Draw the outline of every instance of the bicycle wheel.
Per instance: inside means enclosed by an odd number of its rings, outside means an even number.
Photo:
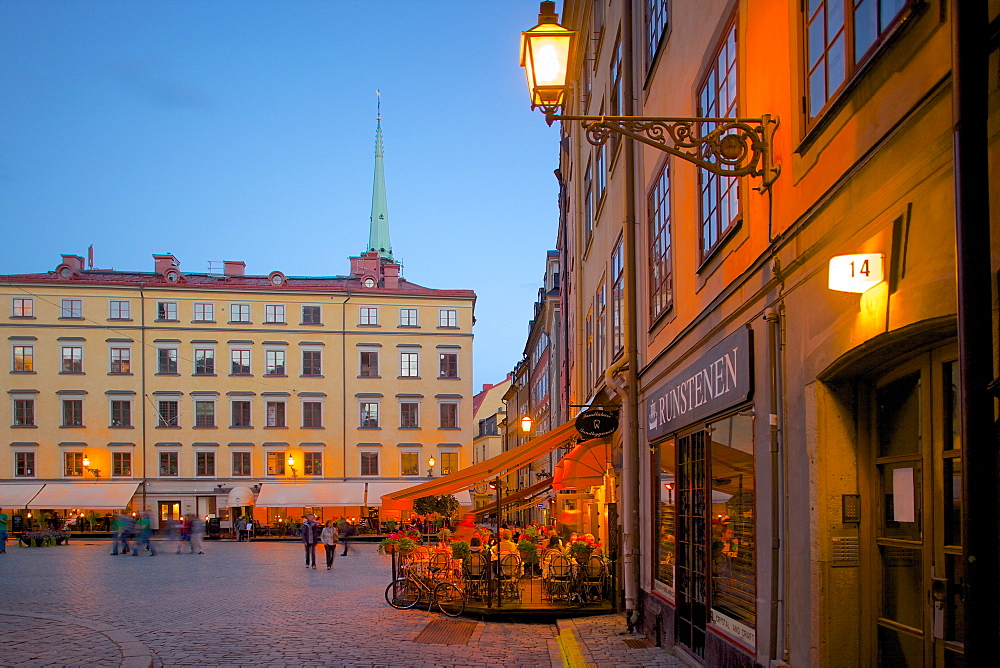
[[[393,607],[399,609],[408,609],[413,607],[420,601],[421,593],[419,586],[411,578],[405,577],[396,580],[389,584],[385,591],[385,598],[388,604]]]
[[[442,582],[435,587],[434,592],[434,597],[441,612],[448,616],[453,617],[460,615],[464,611],[465,605],[465,597],[461,590],[455,585],[449,582]]]

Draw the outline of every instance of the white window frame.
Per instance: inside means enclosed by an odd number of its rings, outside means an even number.
[[[218,428],[218,396],[214,395],[208,395],[194,394],[192,397],[192,404],[193,418],[192,427],[200,429]],[[198,403],[207,403],[212,404],[212,423],[209,425],[198,425]]]
[[[402,397],[398,399],[399,429],[421,429],[421,416],[422,408],[420,398],[414,397]],[[403,426],[402,422],[403,414],[402,404],[412,404],[416,405],[416,424],[413,426]]]
[[[110,428],[134,428],[135,424],[135,417],[134,407],[135,409],[134,395],[125,393],[111,393],[106,395],[108,408],[108,424]],[[114,424],[114,402],[127,402],[129,405],[129,424],[125,425],[118,425]]]
[[[235,448],[230,450],[229,465],[230,463],[230,475],[234,478],[253,478],[253,451],[246,448]],[[249,460],[250,468],[249,472],[245,474],[241,473],[237,473],[234,464],[234,460],[237,453],[248,455],[247,459]]]
[[[365,397],[358,400],[358,428],[363,429],[377,429],[381,428],[381,401],[377,398]],[[364,424],[363,412],[366,405],[375,405],[374,411],[376,424],[373,426]]]
[[[235,303],[230,303],[229,323],[249,324],[252,323],[251,305],[249,303],[237,302]],[[236,319],[236,315],[238,312],[241,317],[240,319]],[[245,310],[245,319],[241,318]]]
[[[264,453],[265,469],[265,477],[272,478],[287,475],[287,464],[288,444],[285,445],[265,447]],[[278,455],[273,457],[274,465],[274,470],[272,471],[269,461],[273,455]]]
[[[359,306],[359,326],[379,326],[378,310],[379,310],[377,306]]]
[[[157,478],[180,478],[180,451],[176,448],[166,448],[164,449],[157,449],[156,464]],[[176,473],[172,474],[167,473],[167,474],[162,473],[163,467],[162,459],[165,455],[169,455],[174,454],[176,461]]]
[[[381,377],[381,367],[382,361],[380,353],[380,348],[376,346],[364,345],[358,345],[358,378],[377,378]],[[363,375],[363,355],[373,353],[376,355],[375,373],[372,375]]]
[[[265,304],[265,315],[264,324],[286,324],[286,313],[285,304]]]
[[[253,428],[253,401],[254,397],[251,395],[233,395],[229,397],[229,416],[228,424],[229,428],[246,429]],[[249,424],[243,425],[234,425],[233,415],[234,402],[246,402],[250,404],[249,417]]]
[[[131,300],[127,299],[109,299],[108,304],[108,320],[131,320]]]
[[[63,298],[60,304],[60,318],[80,319],[83,317],[82,312],[83,299]]]
[[[131,362],[132,344],[128,342],[108,342],[108,373],[115,375],[132,375]],[[128,371],[115,371],[115,351],[126,351],[123,358],[119,353],[119,357],[118,361],[120,370],[122,362],[127,362]]]
[[[156,305],[157,311],[156,321],[178,321],[179,315],[178,303],[175,301],[158,301]]]
[[[302,304],[300,310],[300,320],[302,325],[322,325],[323,320],[322,315],[322,306],[318,304]],[[318,310],[318,318],[316,322],[306,322],[305,315],[307,308],[314,308]]]
[[[11,479],[18,480],[24,480],[37,478],[38,456],[38,446],[28,446],[22,445],[12,448],[11,468]],[[17,475],[17,456],[20,454],[31,454],[33,459],[29,472],[24,475]]]
[[[77,346],[77,342],[74,342],[70,345],[60,345],[60,373],[67,374],[80,374],[85,373],[84,360],[84,347],[80,341]],[[66,350],[79,350],[79,370],[70,371],[66,371],[64,367],[66,358],[65,353]],[[71,355],[70,359],[74,359],[76,355]]]
[[[407,307],[401,307],[399,310],[399,327],[418,327],[419,325],[418,313],[419,313],[417,308]]]
[[[11,297],[11,317],[16,318],[34,318],[33,298],[29,297]],[[20,301],[20,310],[17,305]],[[24,309],[26,305],[28,309]]]
[[[201,446],[194,449],[193,460],[193,473],[195,478],[200,479],[213,479],[218,477],[218,464],[217,449],[208,447]],[[199,473],[199,464],[198,459],[200,454],[211,454],[213,458],[212,473],[208,474]]]
[[[381,476],[381,463],[380,451],[377,449],[363,448],[359,450],[359,477],[372,478]],[[376,457],[376,473],[364,473],[364,470],[362,461],[365,454],[374,454]]]
[[[420,373],[419,369],[420,363],[419,359],[420,355],[419,351],[410,349],[401,349],[399,355],[399,363],[400,365],[399,378],[420,378]],[[408,373],[410,364],[407,355],[415,355],[412,371],[415,373]]]
[[[34,356],[35,341],[17,340],[10,341],[11,363],[10,369],[12,373],[25,374],[30,374],[35,373]],[[28,349],[28,356],[31,360],[30,369],[17,369],[17,349]],[[22,351],[22,359],[24,354]]]
[[[401,477],[418,477],[420,474],[420,465],[421,467],[420,454],[421,454],[419,450],[414,450],[412,446],[407,446],[406,448],[401,450],[399,454],[400,458],[399,463],[399,472]],[[416,465],[416,470],[412,473],[404,472],[403,457],[407,455],[415,455],[417,460]]]
[[[214,302],[196,302],[193,306],[193,322],[215,322],[214,306]]]
[[[300,397],[300,412],[302,428],[307,429],[322,429],[326,427],[325,412],[325,402],[324,397],[318,396],[306,396],[304,397]],[[308,403],[318,403],[320,406],[320,425],[316,426],[306,426],[305,413],[305,405]]]
[[[218,363],[217,346],[210,344],[203,344],[195,343],[193,348],[192,371],[192,375],[209,376],[215,376],[218,372],[217,361]],[[204,359],[212,358],[212,372],[205,371],[203,372],[198,372],[199,353],[211,353],[211,355],[202,355]]]
[[[228,369],[228,376],[249,377],[253,375],[252,349],[247,345],[235,345],[230,347],[229,352]],[[238,352],[242,355],[240,355],[241,359],[246,352],[247,364],[247,373],[234,373],[234,354]]]
[[[269,345],[264,348],[265,361],[264,372],[264,376],[276,376],[280,377],[288,375],[287,354],[287,346],[280,346]],[[281,373],[272,373],[268,371],[273,368],[276,371],[280,365]],[[281,364],[277,364],[279,356]],[[273,357],[274,363],[270,361]]]
[[[441,308],[443,309],[439,309],[439,327],[454,328],[458,327],[457,309]]]

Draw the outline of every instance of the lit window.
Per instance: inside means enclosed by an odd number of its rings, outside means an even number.
[[[415,476],[419,474],[419,453],[401,453],[401,475],[408,476]]]
[[[66,452],[64,455],[64,476],[69,477],[83,477],[83,452]]]
[[[441,474],[444,475],[453,473],[458,470],[458,452],[443,452],[440,457]]]
[[[285,475],[285,463],[286,461],[285,452],[276,452],[272,451],[266,453],[266,468],[267,475]]]

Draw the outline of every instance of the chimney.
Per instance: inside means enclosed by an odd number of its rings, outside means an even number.
[[[71,268],[74,272],[83,271],[85,267],[85,261],[82,256],[62,254],[62,264],[66,265]]]
[[[153,256],[155,263],[155,273],[159,274],[163,274],[169,269],[179,267],[180,264],[176,257],[171,254],[161,254],[163,255],[154,254]]]
[[[245,271],[246,263],[239,261],[224,261],[224,276],[245,276]]]
[[[386,263],[382,265],[383,281],[383,286],[388,289],[395,289],[399,287],[399,273],[400,265],[395,263]]]

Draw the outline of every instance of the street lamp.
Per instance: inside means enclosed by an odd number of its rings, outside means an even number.
[[[84,454],[82,464],[85,470],[93,474],[95,478],[100,478],[100,469],[90,467],[90,459]]]
[[[771,151],[773,136],[779,120],[766,114],[758,118],[704,118],[562,115],[558,113],[565,102],[569,68],[575,51],[574,43],[579,33],[559,26],[554,1],[541,1],[538,25],[522,33],[521,48],[521,66],[525,68],[532,108],[540,108],[550,126],[555,121],[581,121],[592,145],[604,145],[613,133],[626,136],[674,155],[720,176],[735,177],[749,175],[762,177],[761,191],[767,190],[780,174],[780,166],[773,165]]]
[[[531,432],[533,424],[532,418],[528,415],[524,415],[520,420],[520,424],[522,433],[527,434]]]
[[[295,461],[293,456],[289,455],[287,459],[287,464],[289,468],[290,468],[292,472],[293,480],[297,478],[297,470],[295,466]]]
[[[433,468],[437,462],[433,456],[430,456],[427,461],[428,467],[428,472],[427,477],[433,477]]]

